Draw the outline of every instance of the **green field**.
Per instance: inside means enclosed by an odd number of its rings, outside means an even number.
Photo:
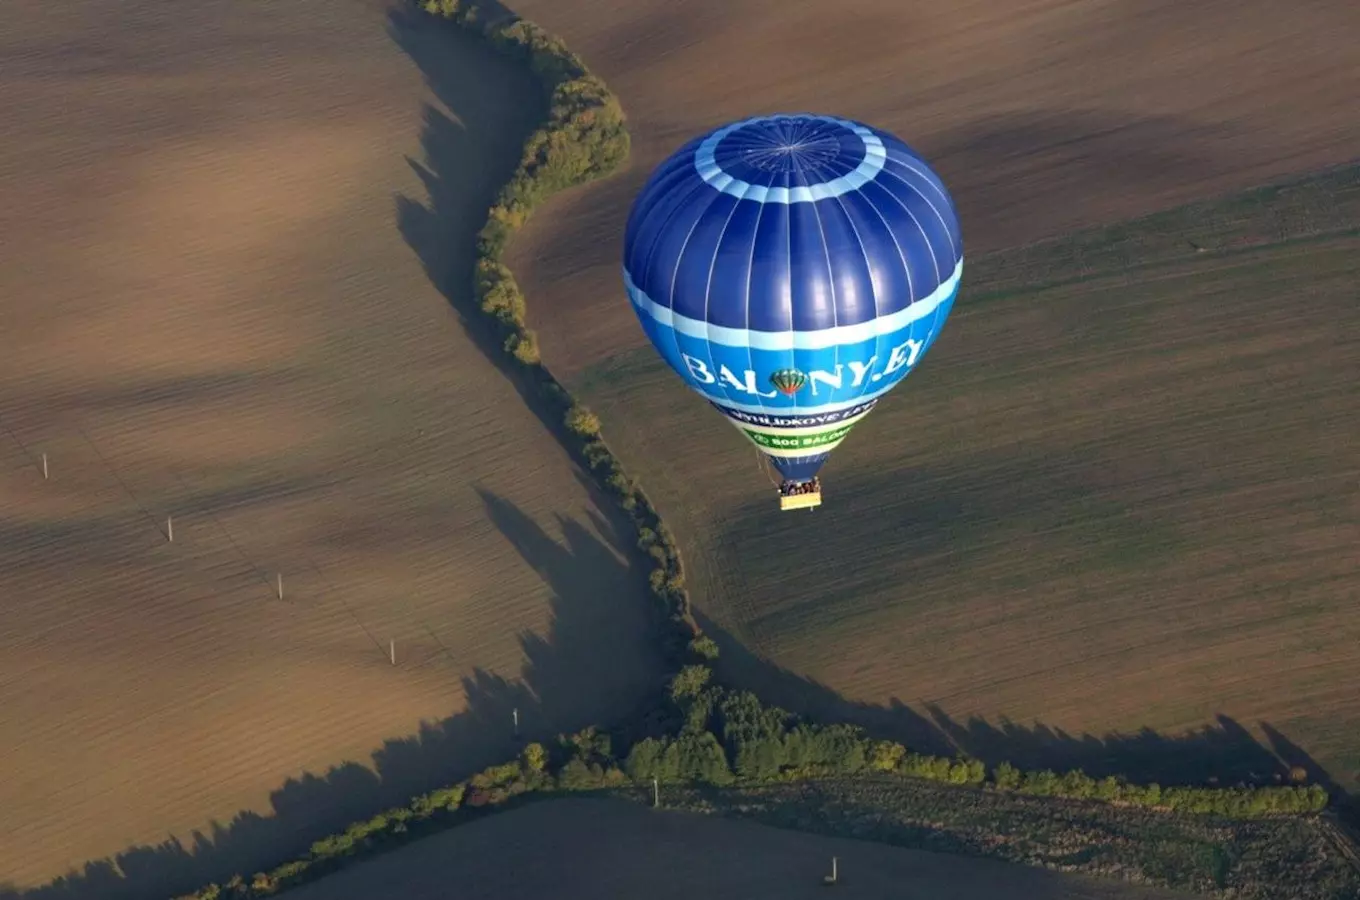
[[[824,471],[827,504],[813,515],[781,512],[753,449],[644,348],[599,361],[571,385],[601,416],[623,463],[642,480],[683,546],[696,605],[725,645],[725,675],[790,708],[853,715],[919,746],[953,744],[981,756],[1177,780],[1268,775],[1277,755],[1347,787],[1360,783],[1359,624],[1354,616],[1360,571],[1360,301],[1360,170],[1353,169],[970,261],[954,316],[922,368],[853,432]]]

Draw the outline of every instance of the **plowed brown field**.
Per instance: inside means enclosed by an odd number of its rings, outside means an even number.
[[[536,734],[586,723],[625,710],[649,683],[645,588],[628,568],[611,524],[557,443],[469,335],[422,267],[421,251],[439,281],[467,285],[473,232],[541,109],[536,87],[521,69],[444,30],[388,34],[386,10],[374,3],[18,4],[4,13],[5,140],[0,145],[0,598],[0,883],[32,884],[93,858],[177,836],[208,875],[259,862],[425,782],[511,752],[511,709]],[[123,860],[128,871],[194,868],[182,852],[169,848]],[[377,772],[348,769],[328,787],[315,778],[348,761]],[[406,158],[436,170],[423,181]],[[246,810],[267,818],[229,825]]]
[[[959,312],[919,378],[840,449],[827,471],[838,497],[816,523],[770,518],[752,452],[671,379],[633,366],[652,357],[619,285],[619,254],[628,205],[653,165],[693,134],[731,118],[785,109],[856,116],[892,130],[923,151],[953,189],[970,258],[1083,227],[1122,220],[1360,157],[1360,117],[1348,114],[1360,75],[1360,7],[1344,0],[1305,3],[1027,0],[941,4],[915,0],[739,0],[690,3],[523,0],[517,9],[563,36],[618,91],[633,123],[635,154],[628,174],[545,209],[516,244],[514,262],[531,302],[546,361],[574,387],[594,390],[611,437],[679,530],[701,606],[758,655],[832,690],[781,675],[784,701],[845,713],[839,694],[872,707],[863,713],[921,743],[947,737],[987,756],[1121,768],[1137,755],[1141,774],[1178,778],[1259,773],[1268,761],[1246,734],[1261,716],[1299,737],[1341,783],[1360,784],[1360,756],[1347,699],[1360,672],[1349,611],[1356,599],[1356,467],[1355,344],[1354,242],[1233,261],[1217,276],[1205,264],[1144,283],[1129,275],[1151,240],[1119,242],[1120,258],[1096,265],[1070,253],[1029,283],[1111,274],[1113,279],[970,310],[978,268],[966,269]],[[1242,239],[1262,243],[1311,232],[1310,210],[1284,209]],[[1088,574],[1108,542],[1147,545],[1147,558],[1107,577]],[[1220,715],[1244,718],[1214,725],[1191,766],[1186,743],[1139,730],[1191,727]],[[1176,224],[1188,239],[1237,241],[1230,222]],[[1278,734],[1275,751],[1307,764],[1309,754]],[[913,701],[918,713],[876,716],[892,700]],[[821,553],[829,560],[811,574],[800,563]],[[1093,520],[1086,538],[1058,538]],[[833,531],[829,550],[808,534]]]
[[[664,0],[524,0],[512,7],[561,36],[619,93],[632,125],[635,152],[628,174],[544,209],[516,243],[514,265],[529,296],[551,293],[552,303],[530,304],[549,364],[563,377],[643,338],[619,288],[619,253],[629,202],[654,164],[694,134],[731,118],[776,111],[805,110],[857,117],[893,131],[931,159],[955,195],[969,254],[1017,245],[1071,229],[1130,218],[1192,199],[1209,197],[1360,156],[1360,117],[1351,114],[1360,72],[1360,7],[1350,0],[1310,0],[1285,7],[1271,0],[962,0],[945,4],[926,0],[698,0],[680,5]]]
[[[85,859],[204,827],[203,841],[123,857],[125,873],[230,873],[509,744],[493,727],[517,707],[535,732],[608,716],[637,695],[654,669],[638,636],[645,608],[613,527],[553,440],[440,295],[467,282],[472,232],[539,110],[526,74],[445,33],[385,35],[386,10],[368,0],[116,5],[19,0],[0,34],[6,140],[0,143],[0,614],[0,879],[31,884]],[[628,201],[651,165],[695,130],[749,112],[803,107],[861,117],[895,130],[934,160],[955,191],[973,253],[1354,157],[1360,144],[1354,101],[1357,14],[1353,2],[982,2],[750,0],[687,3],[526,0],[515,9],[563,36],[619,92],[636,128],[630,173],[545,209],[515,251],[549,364],[570,376],[642,340],[617,284],[617,250]],[[1274,463],[1252,455],[1269,413],[1196,395],[1221,417],[1213,441],[1125,458],[1127,470],[1090,463],[1091,492],[1135,481],[1144,465],[1203,475],[1238,505],[1196,506],[1194,479],[1167,532],[1207,541],[1206,520],[1240,525],[1208,559],[1245,591],[1298,583],[1298,604],[1230,620],[1224,652],[1175,664],[1122,651],[1120,698],[1171,691],[1164,715],[1099,694],[1079,664],[1058,682],[975,676],[967,666],[920,661],[886,681],[848,673],[831,632],[788,661],[872,696],[948,697],[950,708],[1161,726],[1203,720],[1216,686],[1268,702],[1240,706],[1283,720],[1288,705],[1333,766],[1351,758],[1327,699],[1342,700],[1347,628],[1335,618],[1336,547],[1351,539],[1351,497],[1335,487],[1341,426],[1307,458],[1324,477],[1257,478]],[[1288,366],[1326,341],[1316,321],[1289,345],[1248,333],[1233,353],[1278,353],[1245,376],[1195,382],[1191,372],[1215,350],[1186,348],[1178,383],[1240,391],[1288,390]],[[1029,639],[1012,622],[1061,620],[1060,606],[980,608],[989,591],[961,601],[976,621],[950,645],[993,663],[996,647]],[[996,327],[962,308],[957,348],[942,341],[935,356],[965,366]],[[1308,308],[1331,309],[1352,297],[1334,245],[1313,261],[1328,268]],[[987,548],[994,494],[971,482],[953,490],[982,504],[959,520]],[[1228,614],[1169,561],[1158,576],[1203,600],[1189,634]],[[1160,388],[1153,360],[1133,374],[1086,373],[1111,392]],[[1322,517],[1284,543],[1251,512]],[[698,583],[711,599],[724,563],[694,542]],[[993,459],[1000,482],[1062,492],[1059,466],[1034,483]],[[964,422],[1015,425],[952,409],[951,441],[986,445]],[[1202,462],[1213,447],[1238,451],[1224,481]],[[761,651],[781,651],[774,631],[734,623]],[[661,497],[692,537],[706,514]],[[1106,628],[1136,591],[1102,595]],[[611,430],[655,399],[608,410]],[[298,782],[348,760],[371,767]],[[753,606],[718,616],[753,624],[764,614]],[[1188,616],[1160,592],[1156,616]],[[422,719],[445,723],[399,745]],[[1054,308],[1085,308],[1071,291]],[[994,416],[1018,402],[997,394]],[[752,603],[739,583],[730,603]]]
[[[797,709],[860,717],[918,746],[1040,766],[1074,765],[1165,781],[1271,777],[1287,762],[1351,788],[1360,782],[1360,724],[1352,688],[1360,677],[1360,635],[1354,614],[1360,585],[1360,423],[1360,303],[1360,170],[1350,169],[1289,191],[1267,192],[977,261],[949,325],[921,369],[856,428],[825,468],[827,503],[813,514],[780,513],[755,453],[646,348],[614,356],[579,379],[625,463],[639,476],[680,538],[698,605],[728,636],[728,674]]]

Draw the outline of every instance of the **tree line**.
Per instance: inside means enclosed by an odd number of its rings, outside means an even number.
[[[692,661],[671,678],[664,709],[667,718],[655,724],[654,733],[618,748],[616,736],[590,727],[549,744],[529,743],[516,759],[486,769],[466,780],[413,798],[407,806],[390,809],[313,843],[306,855],[248,879],[240,875],[223,885],[214,884],[177,900],[241,900],[264,897],[333,872],[354,859],[386,850],[505,805],[524,795],[585,791],[635,791],[637,787],[671,784],[726,786],[863,775],[924,779],[979,790],[1133,806],[1169,812],[1246,820],[1270,815],[1316,813],[1325,807],[1328,795],[1319,785],[1211,788],[1138,785],[1113,777],[1095,779],[1081,771],[1020,770],[1004,762],[990,769],[977,759],[917,755],[898,742],[875,739],[858,726],[815,723],[763,702],[753,693],[715,685],[710,666],[717,649],[707,637],[698,637],[686,650]]]
[[[696,782],[718,785],[879,773],[1033,796],[1108,803],[1244,820],[1272,814],[1316,813],[1325,807],[1329,796],[1321,786],[1281,786],[1189,787],[1132,784],[1119,777],[1094,778],[1081,771],[1021,770],[1005,761],[990,769],[976,758],[917,755],[900,743],[873,738],[857,725],[813,723],[776,707],[765,705],[752,692],[733,690],[711,683],[711,670],[704,661],[688,665],[671,681],[670,698],[680,719],[674,735],[646,738],[632,747],[623,764],[625,774],[633,781]],[[707,657],[712,651],[706,648],[695,654]]]
[[[644,491],[625,471],[602,437],[599,418],[573,398],[540,362],[536,336],[526,323],[525,299],[503,257],[508,242],[540,203],[556,192],[610,174],[628,158],[629,138],[620,102],[559,39],[523,19],[489,21],[467,0],[425,0],[420,7],[485,37],[497,49],[525,62],[539,78],[550,103],[546,119],[528,140],[516,172],[500,192],[478,237],[474,290],[480,308],[501,334],[504,350],[536,385],[576,443],[576,451],[629,515],[637,531],[639,549],[653,560],[650,587],[664,609],[663,650],[671,668],[667,693],[642,735],[626,741],[592,727],[549,744],[529,743],[516,759],[488,768],[466,780],[413,798],[406,806],[390,809],[313,843],[305,855],[266,871],[207,886],[176,900],[242,900],[269,896],[328,874],[356,858],[396,846],[534,793],[626,789],[639,785],[687,783],[719,786],[867,774],[925,779],[965,787],[1079,801],[1094,801],[1235,818],[1319,811],[1327,804],[1327,793],[1318,786],[1202,788],[1131,784],[1120,778],[1094,779],[1082,772],[1020,771],[1006,762],[989,769],[979,760],[920,755],[895,742],[875,739],[858,726],[815,723],[763,703],[753,694],[714,684],[712,667],[719,650],[693,619],[678,546]]]
[[[535,385],[551,411],[559,415],[579,457],[628,513],[637,531],[639,548],[654,561],[650,583],[669,623],[663,643],[664,655],[676,664],[686,643],[700,633],[690,610],[678,545],[636,480],[629,476],[603,438],[598,417],[576,401],[541,363],[537,335],[527,324],[525,298],[503,257],[510,238],[526,224],[535,209],[553,194],[612,173],[628,159],[630,140],[621,104],[609,90],[561,40],[524,19],[495,23],[484,20],[477,5],[463,0],[425,0],[422,8],[483,36],[498,50],[524,62],[537,75],[549,105],[545,121],[527,140],[518,167],[497,197],[477,238],[473,291],[479,307],[498,331],[505,351]]]

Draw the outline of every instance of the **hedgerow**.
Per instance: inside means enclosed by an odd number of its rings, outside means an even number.
[[[527,324],[525,299],[503,257],[508,241],[549,196],[613,172],[628,158],[629,137],[620,103],[560,40],[524,19],[486,20],[477,6],[460,0],[425,0],[421,8],[479,34],[504,53],[523,61],[539,78],[550,106],[544,122],[526,143],[517,171],[500,192],[479,235],[473,289],[479,307],[499,334],[505,351],[537,386],[544,402],[559,416],[582,461],[615,496],[636,527],[638,548],[654,562],[649,584],[668,616],[664,648],[672,669],[666,697],[672,727],[617,750],[611,737],[591,727],[559,738],[553,747],[529,743],[517,759],[486,769],[468,779],[412,798],[408,805],[387,810],[313,843],[305,855],[266,871],[207,886],[177,900],[238,900],[270,896],[331,872],[353,860],[480,815],[531,794],[628,788],[632,784],[759,785],[838,776],[872,775],[916,779],[1005,794],[1134,806],[1171,813],[1239,819],[1317,812],[1327,804],[1327,793],[1318,786],[1165,787],[1133,784],[1118,778],[1094,779],[1082,772],[1021,771],[1005,762],[989,770],[979,760],[920,755],[898,743],[875,739],[854,725],[813,723],[761,702],[754,694],[715,685],[710,667],[719,648],[694,622],[678,545],[642,488],[628,475],[603,438],[599,417],[577,402],[541,363],[537,339]]]

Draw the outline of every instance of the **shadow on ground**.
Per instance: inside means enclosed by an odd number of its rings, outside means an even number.
[[[572,695],[590,688],[592,674],[615,661],[598,653],[599,616],[621,614],[611,604],[644,596],[642,573],[632,572],[641,589],[623,598],[583,597],[574,574],[582,567],[629,567],[619,559],[634,557],[633,540],[609,502],[591,487],[598,511],[587,515],[603,541],[581,522],[559,519],[566,544],[560,544],[511,502],[479,489],[488,517],[553,589],[553,621],[549,634],[520,636],[527,663],[518,681],[477,670],[463,681],[468,708],[455,716],[422,726],[417,734],[387,741],[368,765],[351,761],[320,775],[290,779],[272,794],[269,815],[246,812],[190,837],[126,849],[113,858],[95,861],[47,886],[25,890],[0,888],[0,900],[127,900],[175,896],[212,881],[268,869],[305,851],[312,841],[434,786],[445,784],[516,753],[523,742],[591,723],[566,723],[560,710],[572,708]],[[459,31],[397,12],[389,14],[390,35],[421,69],[440,106],[427,105],[422,140],[425,160],[410,163],[425,184],[429,202],[398,196],[396,210],[399,229],[482,352],[515,385],[530,408],[544,415],[535,390],[509,362],[472,299],[473,240],[496,190],[514,170],[522,143],[544,111],[536,83]],[[872,706],[850,702],[825,686],[761,660],[711,621],[699,621],[721,646],[725,674],[775,703],[827,721],[852,721],[925,753],[968,753],[992,763],[1005,759],[1023,767],[1081,767],[1094,775],[1114,774],[1166,783],[1273,781],[1291,765],[1300,765],[1344,802],[1348,800],[1316,762],[1266,722],[1260,724],[1271,745],[1263,746],[1240,724],[1225,717],[1198,732],[1169,738],[1147,729],[1131,735],[1073,735],[1046,726],[954,719],[940,707]],[[518,710],[525,729],[518,738],[509,728],[511,710]],[[486,72],[502,73],[510,87],[491,89]],[[560,422],[543,419],[546,427],[560,437]],[[653,686],[638,685],[639,698]]]
[[[829,721],[853,721],[924,753],[966,753],[991,763],[1007,760],[1023,768],[1081,768],[1096,777],[1113,774],[1166,784],[1230,783],[1277,783],[1293,765],[1306,769],[1310,780],[1328,787],[1341,810],[1353,812],[1355,803],[1319,764],[1268,723],[1259,723],[1269,747],[1231,717],[1219,716],[1215,724],[1183,735],[1165,736],[1147,728],[1131,734],[1075,735],[1042,724],[1022,725],[1003,719],[994,723],[975,716],[959,721],[933,704],[917,711],[895,701],[885,707],[851,702],[828,687],[770,664],[701,616],[701,625],[719,641],[732,681],[755,688],[766,700]],[[399,228],[482,352],[501,370],[554,434],[561,435],[561,422],[546,417],[536,389],[506,357],[499,337],[486,323],[471,294],[473,238],[495,193],[488,190],[479,205],[468,203],[461,145],[467,140],[464,127],[433,106],[427,106],[423,164],[413,163],[429,194],[428,206],[406,197],[397,199]],[[1092,182],[1136,172],[1141,181],[1160,188],[1159,173],[1173,162],[1178,170],[1209,171],[1212,161],[1191,154],[1192,141],[1171,138],[1190,133],[1186,122],[1158,119],[1112,125],[1095,113],[1052,114],[1042,120],[997,120],[942,139],[939,154],[985,172],[990,163],[1019,154],[1072,153],[1072,135],[1085,135],[1094,146],[1079,149]],[[392,36],[424,71],[434,95],[470,130],[481,117],[504,116],[504,111],[477,99],[463,75],[450,66],[449,44],[468,45],[467,53],[484,52],[455,29],[441,36],[392,14]],[[586,225],[560,232],[544,255],[594,262],[601,230]],[[1158,552],[1173,536],[1149,523],[1133,532],[1107,535],[1122,547],[1124,564]],[[627,173],[599,187],[582,209],[622,210],[643,174]],[[535,107],[521,120],[514,150],[481,183],[502,184],[518,161],[518,147],[545,110],[536,94]],[[1008,501],[1021,480],[972,485],[977,507]],[[518,531],[517,515],[492,498],[487,507],[503,530]],[[631,546],[633,538],[598,520],[602,533],[608,527],[621,547]],[[1073,492],[1039,491],[1036,496],[1066,496]],[[1006,208],[1027,208],[1019,195]],[[1129,150],[1128,135],[1138,135],[1137,150]],[[992,243],[1021,243],[1015,236]],[[1051,510],[1058,519],[1071,510]],[[469,219],[466,209],[484,210]],[[1090,547],[1073,548],[1086,556]]]
[[[606,506],[586,513],[590,523],[558,518],[565,543],[559,543],[514,503],[478,488],[489,519],[552,588],[552,624],[547,635],[524,633],[519,637],[526,661],[520,678],[514,681],[479,670],[463,680],[467,710],[438,722],[423,724],[416,735],[386,741],[367,765],[349,761],[323,774],[290,779],[272,793],[270,814],[244,813],[188,838],[129,848],[113,858],[92,862],[49,885],[25,890],[0,888],[0,900],[126,900],[171,897],[242,872],[246,877],[302,854],[313,841],[384,808],[405,803],[410,797],[516,755],[525,741],[551,739],[555,734],[596,723],[570,720],[582,691],[616,690],[609,673],[625,663],[626,649],[601,652],[600,637],[612,621],[647,618],[644,612],[620,607],[648,596],[642,571],[620,560],[635,555]],[[618,569],[620,578],[637,580],[637,590],[616,598],[585,596],[577,572]],[[661,684],[639,683],[618,696],[620,713],[626,715]],[[645,656],[655,638],[639,633],[636,656]],[[511,712],[517,709],[523,733],[514,735]]]
[[[1131,512],[1110,501],[1102,479],[1121,477],[1095,458],[1083,459],[1080,450],[1070,451],[1060,463],[1021,447],[978,455],[968,467],[917,468],[904,480],[903,472],[845,475],[835,508],[827,508],[815,531],[788,517],[741,509],[714,528],[711,545],[721,549],[721,561],[739,560],[745,578],[776,598],[782,585],[797,579],[797,595],[817,597],[816,610],[772,605],[768,617],[783,615],[830,625],[860,611],[862,597],[882,594],[885,582],[899,584],[905,570],[894,562],[854,571],[833,567],[787,570],[787,559],[813,558],[825,553],[827,536],[863,533],[854,510],[874,506],[874,534],[892,545],[897,560],[907,561],[918,605],[939,602],[957,578],[958,553],[982,557],[1038,531],[1047,534],[1044,557],[1006,571],[1015,584],[1047,584],[1084,569],[1114,573],[1158,567],[1197,537],[1152,514]],[[750,688],[768,702],[821,721],[848,721],[923,753],[946,755],[964,753],[992,765],[1006,761],[1024,769],[1082,769],[1094,777],[1121,775],[1138,782],[1183,785],[1281,784],[1296,765],[1331,793],[1337,810],[1355,819],[1353,802],[1338,780],[1269,722],[1239,722],[1225,715],[1194,731],[1169,735],[1149,729],[1103,734],[1071,733],[1050,725],[968,716],[932,703],[860,702],[802,674],[781,667],[762,653],[758,638],[739,639],[698,611],[699,624],[720,644],[722,680]],[[1174,484],[1182,474],[1167,468],[1163,480]],[[751,630],[770,630],[758,618]]]
[[[440,721],[423,724],[415,735],[385,741],[369,763],[347,762],[324,773],[289,779],[271,794],[269,813],[244,812],[188,837],[128,848],[111,859],[96,860],[46,886],[24,889],[0,886],[0,900],[124,900],[171,897],[232,876],[266,870],[304,852],[313,841],[364,817],[515,755],[523,743],[599,722],[571,721],[581,696],[615,691],[621,718],[659,684],[619,685],[620,652],[601,653],[601,634],[649,620],[649,611],[636,608],[639,599],[650,597],[632,538],[625,535],[619,511],[583,476],[597,511],[587,511],[588,523],[559,517],[562,545],[510,501],[478,489],[488,517],[552,589],[552,623],[547,634],[520,634],[525,663],[520,678],[512,680],[478,669],[463,680],[467,709]],[[473,244],[497,188],[514,172],[523,143],[544,112],[538,85],[522,67],[495,55],[483,44],[453,28],[396,10],[387,18],[391,38],[419,66],[440,107],[426,104],[422,139],[425,161],[411,163],[428,190],[428,206],[404,196],[397,199],[397,225],[482,351],[505,373],[537,411],[530,388],[507,366],[497,338],[481,329],[482,317],[471,305]],[[610,598],[587,593],[576,573],[617,570],[617,582],[637,585]],[[637,671],[656,671],[650,635],[631,635]],[[512,710],[518,710],[522,735],[512,732]],[[544,422],[559,437],[561,422]]]
[[[1165,735],[1147,728],[1132,733],[1074,734],[1040,723],[1021,725],[1003,717],[994,722],[975,716],[957,719],[935,704],[924,704],[919,710],[895,700],[886,705],[853,702],[824,684],[761,659],[705,615],[695,614],[702,628],[719,644],[724,681],[748,687],[768,702],[817,720],[860,724],[877,737],[899,741],[915,752],[939,755],[966,754],[992,765],[1007,761],[1023,769],[1082,769],[1095,778],[1119,774],[1135,782],[1180,785],[1278,784],[1287,781],[1290,767],[1303,767],[1309,782],[1320,784],[1330,792],[1336,812],[1355,822],[1356,802],[1320,764],[1268,722],[1257,723],[1268,742],[1263,744],[1242,723],[1220,714],[1213,725],[1178,735]]]
[[[397,226],[433,284],[446,299],[469,338],[489,362],[516,388],[524,402],[555,435],[560,433],[561,423],[547,414],[536,385],[503,349],[504,337],[478,307],[473,291],[476,256],[475,241],[499,190],[516,171],[525,142],[546,116],[547,108],[540,85],[524,66],[498,56],[484,43],[446,22],[398,7],[389,13],[388,33],[421,70],[435,102],[423,106],[422,160],[407,160],[423,184],[426,197],[396,196],[395,201]],[[486,76],[493,71],[501,82],[493,86]]]

